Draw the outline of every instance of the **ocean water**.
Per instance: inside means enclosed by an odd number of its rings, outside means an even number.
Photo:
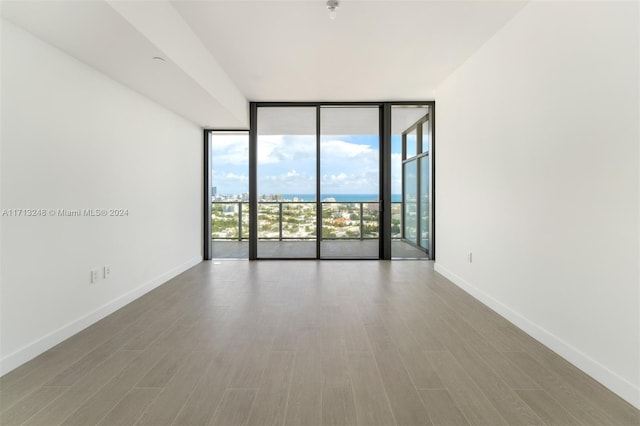
[[[322,200],[329,198],[333,198],[338,202],[375,202],[379,201],[379,196],[376,194],[322,194],[320,198]],[[285,200],[292,200],[297,197],[301,201],[315,201],[315,195],[311,194],[282,194],[282,198]],[[392,194],[392,202],[401,202],[402,198],[401,194]]]

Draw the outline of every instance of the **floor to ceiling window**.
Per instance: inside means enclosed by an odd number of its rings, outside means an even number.
[[[320,110],[320,186],[322,217],[322,237],[320,243],[320,258],[379,258],[380,208],[380,175],[379,171],[380,153],[380,107],[376,106],[363,107],[345,106],[322,106]]]
[[[392,191],[394,195],[392,226],[393,243],[392,248],[392,258],[432,258],[433,250],[429,237],[432,233],[432,192],[430,180],[432,169],[430,151],[432,105],[400,105],[392,107]]]
[[[346,105],[319,106],[269,106],[259,106],[256,111],[257,203],[257,258],[379,258],[380,158],[380,105],[358,107]]]
[[[317,258],[317,200],[317,112],[315,107],[260,107],[257,111],[257,258]]]
[[[208,133],[210,176],[209,194],[210,206],[210,249],[212,258],[232,258],[247,259],[249,254],[249,237],[250,233],[249,222],[249,131],[214,131]]]
[[[251,128],[247,131],[205,131],[208,153],[207,198],[212,198],[204,214],[211,216],[210,230],[211,245],[205,244],[205,258],[296,259],[348,259],[433,258],[433,154],[433,102],[411,103],[251,103]]]

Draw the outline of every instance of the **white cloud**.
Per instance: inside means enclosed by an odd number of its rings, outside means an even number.
[[[259,193],[306,193],[315,192],[315,174],[316,142],[315,136],[303,136],[262,135],[258,136],[258,167]],[[321,141],[321,183],[323,193],[368,193],[377,192],[379,181],[379,149],[374,146],[349,142],[338,137]],[[215,173],[214,178],[222,187],[224,183],[234,183],[234,187],[248,183],[248,137],[244,135],[218,135],[213,142],[213,165]],[[392,193],[401,193],[401,154],[392,154]]]
[[[239,194],[248,192],[248,175],[244,173],[240,173],[216,169],[212,169],[212,186],[217,187],[218,190],[218,194],[224,195]]]
[[[300,173],[293,169],[287,172],[277,175],[273,175],[262,177],[261,176],[261,180],[269,181],[274,182],[287,182],[294,183],[300,181],[314,181],[315,179],[314,177],[306,173]]]
[[[224,174],[224,179],[228,181],[243,182],[248,182],[248,176],[244,175],[240,175],[231,172],[229,173]]]
[[[262,135],[258,137],[258,164],[264,165],[297,160],[297,161],[315,158],[316,151],[315,142],[315,137],[311,136],[280,136]]]
[[[221,167],[227,165],[243,165],[248,167],[248,160],[249,156],[248,151],[248,135],[211,135],[212,159],[212,163],[214,167]]]
[[[367,169],[363,169],[350,174],[343,172],[332,174],[327,173],[322,175],[321,182],[323,193],[376,193],[379,183],[379,175],[377,170]]]
[[[356,144],[347,142],[340,140],[321,141],[321,154],[323,157],[348,158],[352,159],[357,158],[370,160],[378,155],[378,150],[368,145]]]
[[[316,154],[315,136],[293,136],[271,135],[259,135],[258,140],[258,163],[263,165],[291,161],[310,159],[314,159]],[[212,149],[215,162],[221,164],[248,164],[248,137],[244,135],[212,135]],[[378,160],[378,150],[366,145],[352,143],[335,139],[321,142],[321,154],[324,160],[343,160],[347,159],[370,162]]]
[[[291,194],[293,193],[308,194],[315,192],[315,176],[305,172],[299,172],[293,169],[281,173],[264,176],[259,177],[258,186],[258,194]]]

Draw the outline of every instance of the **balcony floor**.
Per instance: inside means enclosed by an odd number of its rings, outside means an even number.
[[[326,240],[321,242],[321,258],[378,258],[378,240],[367,240],[363,241],[355,240],[342,241]],[[315,258],[316,250],[316,241],[258,241],[258,257],[263,258]],[[248,258],[248,241],[212,241],[212,258],[217,259],[229,258],[242,259]],[[392,243],[392,258],[420,259],[427,258],[426,253],[405,242],[396,239]]]

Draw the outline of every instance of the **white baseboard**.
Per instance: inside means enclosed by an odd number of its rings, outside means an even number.
[[[439,273],[512,323],[538,341],[548,347],[578,368],[636,407],[640,409],[640,388],[636,386],[579,350],[566,342],[562,339],[513,310],[482,290],[462,278],[440,264],[435,262],[434,267],[435,271]]]
[[[34,358],[49,349],[86,328],[164,283],[201,262],[202,256],[193,258],[186,262],[159,276],[152,279],[132,290],[101,306],[97,309],[71,322],[6,356],[0,360],[0,376],[5,374]]]

